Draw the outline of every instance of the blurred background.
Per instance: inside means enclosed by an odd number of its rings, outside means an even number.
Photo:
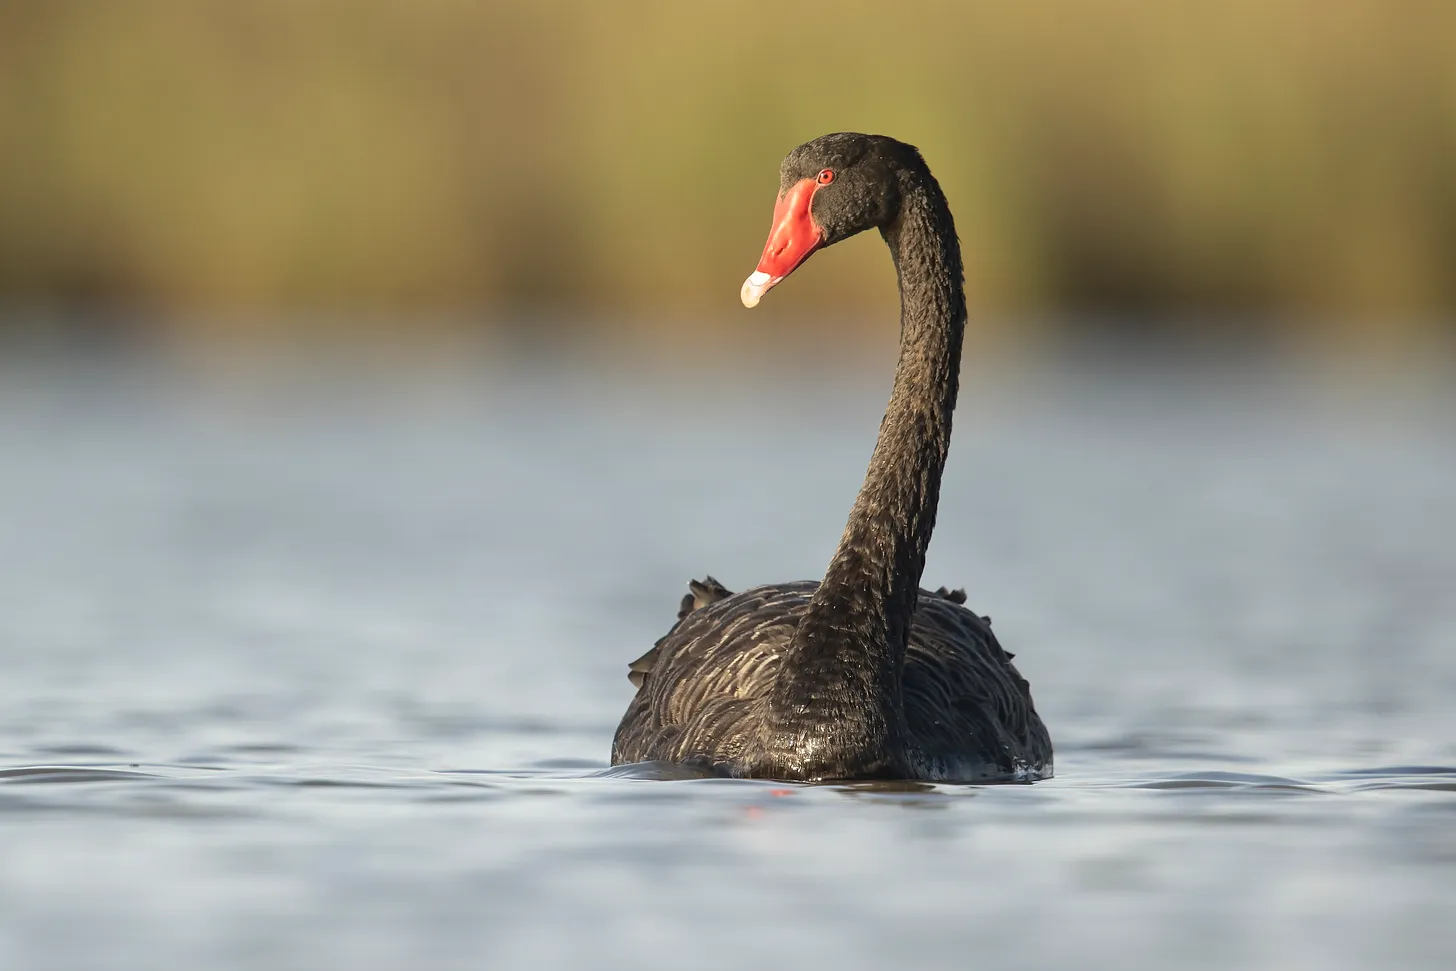
[[[1102,327],[1221,333],[1239,329],[1394,346],[1451,332],[1456,282],[1456,7],[1426,0],[1239,0],[1207,8],[1118,0],[1038,6],[958,2],[714,3],[461,2],[145,0],[124,5],[64,0],[0,5],[0,301],[11,327],[89,326],[187,334],[541,327],[543,317],[602,333],[721,334],[767,229],[780,157],[792,146],[829,130],[887,132],[919,146],[946,187],[965,246],[976,324],[1008,337]],[[876,240],[861,240],[808,267],[758,317],[801,328],[815,315],[892,309],[893,275]],[[733,330],[764,324],[734,314]]]
[[[965,967],[968,953],[996,969],[1442,969],[1456,952],[1456,378],[1456,4],[1434,0],[1071,0],[1067,3],[455,0],[0,0],[0,969],[200,969]],[[881,240],[867,233],[813,259],[750,313],[738,293],[763,248],[783,154],[810,137],[848,128],[917,143],[947,190],[966,253],[972,330],[925,586],[965,587],[1027,677],[1056,746],[1056,778],[1033,786],[902,788],[682,780],[660,767],[609,768],[610,738],[632,693],[625,667],[668,629],[688,578],[711,573],[731,588],[822,575],[873,448],[894,362],[896,281]]]

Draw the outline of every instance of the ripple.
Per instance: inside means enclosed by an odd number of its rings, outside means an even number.
[[[79,744],[59,744],[34,746],[31,751],[43,755],[74,757],[119,758],[131,755],[128,751],[110,745],[81,743]]]
[[[549,758],[528,763],[528,768],[540,770],[584,770],[597,771],[608,767],[602,760],[594,759],[568,758]]]
[[[82,766],[43,766],[26,766],[0,769],[0,784],[56,784],[148,780],[160,778],[156,773],[138,771],[134,769],[122,769]]]
[[[1203,771],[1153,779],[1138,780],[1121,784],[1123,788],[1162,790],[1185,790],[1190,789],[1301,793],[1327,793],[1328,790],[1304,781],[1276,776],[1246,773],[1215,771]]]
[[[678,763],[659,761],[646,761],[615,766],[599,771],[596,775],[601,778],[632,779],[662,781],[676,781],[719,778],[710,770]]]
[[[1425,765],[1400,766],[1395,766],[1345,770],[1332,774],[1337,778],[1380,776],[1387,777],[1438,776],[1456,778],[1456,767]]]

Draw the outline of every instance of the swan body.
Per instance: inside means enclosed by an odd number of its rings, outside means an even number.
[[[726,774],[747,774],[755,742],[756,714],[783,654],[818,585],[818,580],[760,586],[734,595],[718,586],[717,597],[708,603],[691,594],[676,626],[631,668],[640,689],[623,720],[613,749],[613,764],[653,759],[696,764]],[[1050,775],[1050,741],[1030,702],[1029,687],[993,635],[989,621],[964,607],[965,593],[942,589],[936,592],[920,590],[901,676],[907,746],[883,766],[882,777],[939,781],[1029,781]],[[834,747],[832,723],[820,744]]]
[[[823,580],[766,585],[733,594],[711,578],[693,582],[674,627],[628,670],[637,691],[613,739],[612,764],[656,760],[692,764],[728,776],[794,780],[903,779],[952,782],[1030,781],[1052,775],[1052,746],[1028,688],[984,619],[964,606],[965,593],[919,589],[934,520],[957,392],[966,311],[959,246],[945,197],[916,149],[884,136],[837,133],[801,145],[784,160],[773,222],[760,264],[743,286],[742,301],[750,308],[815,251],[869,228],[879,229],[895,261],[901,296],[901,350],[892,393],[868,473]]]

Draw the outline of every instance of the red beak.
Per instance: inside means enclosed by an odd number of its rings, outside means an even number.
[[[756,270],[745,282],[741,291],[742,302],[747,308],[755,307],[766,292],[789,275],[824,242],[825,233],[813,220],[811,209],[812,197],[820,186],[815,179],[803,179],[784,192],[776,202],[769,237]]]

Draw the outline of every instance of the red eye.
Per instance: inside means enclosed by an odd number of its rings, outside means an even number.
[[[821,185],[827,185],[833,182],[835,177],[833,170],[826,168],[819,173],[817,177],[817,182]]]

